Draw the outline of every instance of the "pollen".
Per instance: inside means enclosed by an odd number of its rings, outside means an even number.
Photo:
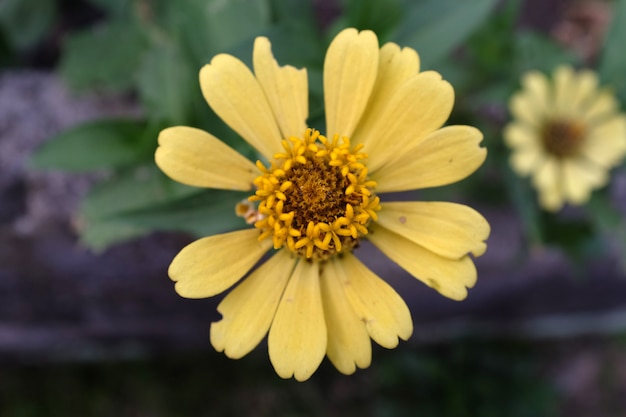
[[[271,237],[275,249],[286,247],[294,253],[307,259],[320,261],[351,250],[357,246],[361,237],[368,234],[369,222],[377,220],[377,213],[380,209],[380,199],[373,192],[376,182],[368,178],[368,170],[364,164],[368,155],[362,152],[362,145],[351,147],[349,138],[335,135],[331,141],[314,129],[307,129],[302,138],[292,137],[282,141],[283,151],[274,155],[269,167],[257,160],[257,166],[262,173],[254,181],[257,191],[247,200],[258,203],[257,211],[260,219],[253,224],[261,231],[259,241]]]
[[[579,121],[559,120],[552,120],[545,124],[541,132],[541,137],[545,151],[557,157],[568,157],[574,155],[578,152],[586,134],[586,126]]]

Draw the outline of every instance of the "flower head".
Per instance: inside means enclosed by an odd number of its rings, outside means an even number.
[[[532,176],[532,182],[538,191],[540,203],[546,210],[557,211],[566,203],[580,205],[588,201],[592,190],[607,184],[609,170],[620,162],[626,153],[626,115],[619,112],[618,102],[610,91],[598,89],[598,76],[588,69],[576,73],[571,67],[563,66],[555,70],[551,79],[538,72],[529,72],[522,79],[523,90],[515,94],[510,101],[510,109],[515,119],[504,130],[505,143],[512,149],[511,165],[519,174]]]
[[[367,239],[415,277],[451,299],[462,300],[476,281],[476,271],[470,255],[479,256],[485,251],[490,226],[480,214],[467,206],[443,202],[385,202],[379,194],[445,185],[465,178],[483,163],[487,152],[478,146],[483,137],[477,129],[467,126],[441,127],[450,115],[454,97],[452,87],[435,72],[420,72],[417,52],[389,43],[380,48],[374,32],[347,29],[338,34],[329,47],[323,68],[327,135],[306,126],[308,94],[306,70],[276,64],[267,38],[256,38],[253,55],[254,74],[238,59],[222,53],[200,71],[201,92],[214,111],[269,162],[254,164],[207,132],[182,126],[162,130],[155,158],[159,167],[172,178],[186,184],[203,187],[250,191],[250,197],[234,209],[251,228],[204,238],[185,247],[174,259],[168,271],[180,295],[191,298],[212,297],[240,282],[217,307],[223,318],[211,326],[212,345],[233,359],[244,356],[268,334],[269,357],[277,373],[284,378],[308,379],[326,356],[345,375],[371,364],[371,339],[390,349],[413,334],[409,309],[397,293],[353,255],[362,240]],[[272,256],[253,270],[267,251],[273,251]]]

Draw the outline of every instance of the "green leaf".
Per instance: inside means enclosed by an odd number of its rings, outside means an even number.
[[[407,9],[405,17],[391,37],[394,41],[403,46],[410,46],[418,51],[423,68],[430,68],[438,61],[449,54],[457,47],[488,17],[494,6],[496,0],[477,0],[460,2],[456,0],[423,0],[412,3],[406,3],[414,5]]]
[[[93,188],[83,201],[79,212],[81,241],[93,249],[101,250],[113,244],[157,230],[184,231],[199,236],[204,236],[245,227],[245,222],[234,214],[236,204],[250,193],[219,190],[207,190],[183,185],[171,180],[153,166],[146,166],[117,174]]]
[[[527,181],[520,178],[507,166],[503,166],[504,173],[503,178],[511,200],[520,217],[526,233],[527,237],[531,244],[538,245],[542,243],[544,239],[541,218],[541,212],[537,204],[535,192]]]
[[[110,15],[115,17],[128,16],[131,14],[133,8],[134,2],[127,0],[88,0],[88,2],[103,10]],[[141,3],[137,3],[136,5],[139,9],[139,7],[148,7],[150,6],[145,6]]]
[[[100,252],[115,244],[130,240],[147,234],[150,230],[126,223],[107,220],[84,224],[80,230],[80,242],[87,247],[96,252]]]
[[[145,123],[141,121],[125,119],[111,119],[88,122],[69,129],[52,138],[36,151],[31,161],[35,168],[50,169],[57,169],[71,171],[87,171],[131,165],[150,158],[156,145],[156,132],[152,129],[147,129]]]
[[[134,86],[136,73],[143,52],[147,46],[147,41],[139,26],[132,21],[117,20],[95,27],[71,36],[66,43],[59,67],[61,74],[71,87],[79,90],[90,88],[103,88],[117,91],[129,89]]]
[[[344,21],[346,26],[354,27],[360,30],[369,29],[374,31],[380,39],[384,40],[402,18],[403,10],[402,0],[389,0],[385,1],[375,0],[349,0],[344,13]]]
[[[176,37],[189,48],[195,64],[199,66],[209,62],[212,57],[218,53],[225,52],[245,42],[251,47],[252,38],[270,25],[270,9],[268,0],[182,0],[175,2],[169,2],[169,7],[166,11],[168,23]]]
[[[626,272],[626,222],[623,215],[613,204],[606,191],[601,190],[593,193],[589,201],[586,206],[587,212],[597,232],[603,236],[610,239],[612,244],[617,251],[619,256],[622,270]]]
[[[316,20],[312,18],[315,12],[313,8],[312,0],[269,0],[269,4],[271,11],[272,19],[272,23],[282,25],[297,27],[313,28],[317,27]]]
[[[141,100],[143,104],[147,109],[151,120],[158,121],[171,125],[190,124],[190,116],[194,100],[203,102],[198,82],[198,75],[199,68],[193,68],[176,45],[168,44],[160,44],[152,48],[143,58],[138,73],[138,87]]]
[[[8,39],[9,43],[19,49],[26,49],[33,46],[43,38],[52,25],[56,16],[56,3],[52,0],[2,0],[0,3],[0,28]]]
[[[247,197],[250,193],[212,189],[203,191],[199,194],[160,205],[125,213],[115,216],[116,221],[127,223],[140,227],[144,227],[153,230],[161,230],[182,231],[190,233],[198,237],[249,227],[242,218],[235,216],[235,205]]]
[[[162,204],[195,194],[199,193],[201,189],[184,185],[173,181],[166,176],[154,165],[148,165],[118,173],[91,189],[83,201],[80,208],[80,215],[85,221],[90,222],[97,220],[111,220],[123,213],[143,209]]]
[[[82,202],[79,211],[79,230],[81,242],[93,250],[100,251],[114,244],[141,236],[158,228],[137,224],[127,220],[119,219],[123,214],[140,210],[148,210],[154,206],[158,207],[169,202],[199,193],[200,189],[183,185],[170,180],[154,166],[150,165],[118,173],[94,187],[90,191]]]
[[[550,213],[544,213],[543,220],[545,235],[545,242],[549,244],[553,244],[557,245],[565,250],[570,254],[575,255],[580,255],[581,248],[584,248],[586,242],[593,238],[593,229],[590,223],[584,220],[578,219],[566,219],[560,216]]]
[[[613,5],[614,9],[613,20],[606,39],[602,52],[599,68],[600,75],[603,83],[612,85],[616,90],[623,101],[626,101],[626,55],[624,52],[624,43],[626,40],[626,0],[616,0]]]
[[[475,67],[470,73],[474,76],[489,81],[491,77],[485,75],[511,75],[511,63],[514,58],[516,37],[518,30],[516,26],[519,16],[522,0],[509,0],[499,7],[495,11],[474,33],[468,41],[467,50]],[[460,66],[467,73],[467,68]]]
[[[586,206],[588,214],[590,215],[599,231],[606,233],[611,233],[625,227],[625,224],[622,215],[618,212],[604,193],[600,191],[596,191],[592,195]]]
[[[534,32],[523,32],[518,35],[515,45],[515,57],[514,68],[518,78],[524,73],[530,70],[536,70],[548,73],[552,71],[556,66],[564,64],[574,64],[579,60],[572,52],[565,49],[553,40],[542,34]]]
[[[297,67],[306,67],[308,71],[312,68],[322,68],[325,49],[326,45],[320,33],[306,26],[294,27],[293,25],[281,24],[272,27],[262,32],[263,35],[269,38],[272,44],[272,52],[280,65],[291,65]]]

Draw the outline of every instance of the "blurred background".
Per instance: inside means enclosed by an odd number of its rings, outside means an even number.
[[[510,119],[507,104],[526,70],[549,72],[561,63],[598,71],[602,84],[614,90],[623,111],[626,100],[626,0],[197,0],[0,0],[0,395],[0,417],[61,416],[431,416],[448,417],[626,416],[626,173],[622,165],[611,172],[611,181],[584,205],[550,213],[541,209],[529,180],[517,177],[508,166],[509,152],[502,141],[502,128]],[[456,185],[410,193],[414,199],[464,202],[479,210],[493,227],[486,255],[476,260],[479,281],[464,302],[449,301],[408,275],[365,243],[359,252],[370,267],[392,284],[410,306],[415,324],[414,336],[393,351],[374,347],[372,366],[351,376],[340,375],[326,359],[310,381],[281,380],[270,367],[264,342],[251,354],[235,362],[212,350],[208,335],[220,298],[197,300],[180,299],[166,273],[170,261],[183,246],[201,236],[247,226],[232,211],[241,193],[200,189],[175,184],[157,170],[152,160],[159,130],[179,123],[206,129],[254,160],[254,152],[221,122],[202,99],[197,79],[198,70],[217,53],[228,52],[250,64],[253,39],[259,35],[269,36],[278,62],[309,69],[311,126],[323,124],[322,65],[326,46],[340,28],[374,29],[382,43],[390,41],[417,49],[424,69],[438,70],[455,87],[456,103],[449,124],[471,124],[482,129],[490,156],[477,173]]]

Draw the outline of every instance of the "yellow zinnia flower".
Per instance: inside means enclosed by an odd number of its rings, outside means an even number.
[[[276,64],[267,38],[256,38],[253,55],[254,75],[238,58],[220,53],[199,72],[203,95],[216,114],[270,162],[254,164],[207,132],[189,127],[171,127],[161,132],[155,160],[160,168],[173,179],[194,186],[250,191],[254,195],[235,209],[255,227],[200,239],[184,248],[174,259],[168,271],[180,296],[192,298],[210,297],[226,290],[250,274],[218,304],[222,320],[212,324],[210,334],[213,347],[236,359],[253,350],[268,333],[269,358],[280,377],[307,380],[317,368],[326,354],[341,373],[350,374],[371,364],[371,339],[389,349],[412,335],[412,320],[406,304],[388,284],[373,273],[352,254],[361,240],[366,237],[393,261],[442,294],[456,300],[464,299],[476,280],[476,270],[469,253],[478,256],[484,253],[490,226],[480,214],[467,206],[442,202],[382,202],[377,193],[418,189],[453,183],[468,176],[484,162],[486,150],[478,146],[483,137],[477,129],[467,126],[442,127],[453,107],[453,88],[434,71],[420,72],[417,52],[389,43],[380,48],[374,32],[345,29],[330,44],[323,67],[327,137],[307,127],[308,93],[306,70]],[[255,270],[249,272],[271,248],[278,250]]]
[[[531,175],[533,184],[538,191],[540,205],[550,211],[557,211],[566,203],[580,205],[589,200],[591,191],[608,183],[608,171],[620,162],[626,153],[626,115],[619,112],[619,104],[611,92],[599,89],[597,75],[588,69],[576,73],[569,65],[556,68],[551,81],[543,74],[536,71],[525,74],[522,80],[523,90],[512,96],[509,107],[515,120],[505,127],[503,134],[506,143],[512,150],[510,162],[514,170],[522,176]]]

